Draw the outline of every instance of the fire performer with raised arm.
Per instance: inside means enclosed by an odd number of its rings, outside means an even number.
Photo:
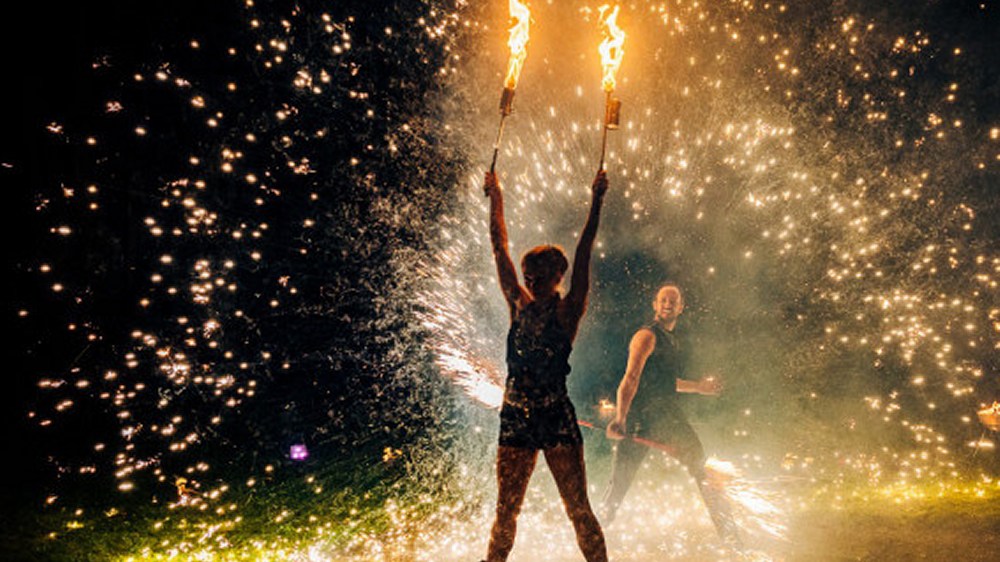
[[[668,282],[659,287],[653,301],[654,321],[638,329],[631,339],[625,373],[618,388],[615,415],[606,432],[608,438],[617,440],[614,450],[611,480],[601,507],[602,523],[607,526],[614,518],[649,448],[624,437],[633,436],[657,442],[683,465],[696,482],[718,532],[727,545],[738,549],[742,547],[730,505],[724,493],[722,478],[705,468],[706,459],[701,442],[686,418],[677,399],[680,392],[716,396],[722,391],[722,384],[712,376],[695,381],[685,379],[690,348],[675,332],[678,320],[684,309],[684,297],[678,285]]]
[[[587,306],[591,254],[598,227],[602,201],[609,185],[603,169],[593,180],[591,208],[575,252],[570,290],[563,298],[558,289],[569,264],[562,249],[553,245],[538,246],[528,251],[520,261],[525,283],[522,287],[509,253],[502,192],[495,173],[486,173],[484,189],[490,201],[490,235],[501,288],[509,308],[511,324],[507,339],[508,376],[500,416],[500,432],[496,466],[498,486],[496,513],[489,544],[487,562],[505,561],[513,546],[516,530],[516,522],[539,451],[543,453],[575,531],[580,549],[588,562],[604,562],[608,558],[603,533],[589,503],[581,434],[574,409],[567,392],[566,379],[570,372],[569,357],[577,330]]]

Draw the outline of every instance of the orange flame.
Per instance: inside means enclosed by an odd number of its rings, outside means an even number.
[[[510,55],[505,83],[505,87],[509,89],[516,88],[520,73],[527,55],[526,49],[529,38],[530,11],[527,5],[517,0],[509,0],[510,22],[510,35],[508,43],[510,50]]]
[[[981,422],[988,428],[994,431],[1000,431],[1000,402],[994,401],[993,405],[983,409],[978,410],[977,414]]]
[[[617,20],[619,5],[609,10],[609,6],[605,5],[599,8],[601,22],[605,37],[599,47],[603,71],[603,77],[602,84],[605,91],[610,92],[614,90],[616,85],[616,80],[615,76],[622,62],[624,53],[623,47],[626,36],[625,32],[618,26]]]

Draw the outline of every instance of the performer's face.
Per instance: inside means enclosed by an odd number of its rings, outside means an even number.
[[[653,303],[653,307],[657,321],[664,320],[669,321],[677,319],[683,310],[684,307],[683,298],[679,289],[674,286],[665,286],[660,289],[657,294]]]
[[[560,273],[543,268],[539,270],[524,270],[525,285],[534,298],[550,296],[556,292],[561,281],[562,277]]]

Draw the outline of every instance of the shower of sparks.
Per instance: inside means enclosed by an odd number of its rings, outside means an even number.
[[[750,482],[733,463],[710,457],[706,463],[706,469],[709,479],[717,481],[717,485],[721,486],[734,508],[734,515],[744,531],[763,533],[771,538],[779,540],[788,540],[788,512],[780,506],[782,499],[776,492],[767,490],[763,486]]]
[[[503,386],[503,344],[510,317],[497,287],[481,190],[482,174],[468,148],[483,145],[494,115],[475,104],[495,87],[502,58],[484,8],[462,2],[426,2],[389,24],[361,15],[269,11],[246,2],[246,42],[212,54],[194,40],[190,50],[248,65],[248,82],[219,73],[189,76],[178,63],[128,71],[131,83],[100,107],[123,133],[101,135],[52,121],[48,133],[106,166],[117,147],[193,138],[189,143],[165,143],[183,158],[134,185],[116,175],[75,178],[36,198],[59,257],[39,256],[31,269],[81,356],[37,377],[41,397],[27,415],[45,432],[79,423],[73,412],[107,416],[115,431],[88,442],[89,456],[52,462],[61,479],[111,474],[122,502],[142,496],[164,513],[152,524],[151,541],[132,559],[460,560],[483,555],[492,504],[491,448]],[[785,518],[794,516],[763,483],[796,479],[821,490],[799,494],[804,507],[821,500],[839,508],[859,485],[885,491],[863,501],[909,502],[930,497],[982,497],[997,493],[994,444],[975,420],[995,430],[1000,314],[994,199],[1000,161],[1000,123],[984,121],[968,47],[887,12],[882,21],[830,5],[672,0],[631,4],[629,98],[635,119],[622,123],[622,149],[607,154],[616,164],[595,257],[593,295],[573,356],[572,393],[610,396],[623,367],[603,352],[623,347],[608,326],[628,332],[646,320],[648,290],[664,277],[679,275],[695,304],[687,315],[706,364],[726,371],[727,392],[702,420],[707,449],[740,465],[727,491],[747,525],[773,538],[787,535]],[[504,147],[504,183],[513,254],[547,241],[572,248],[585,212],[599,123],[592,119],[593,43],[584,41],[595,11],[580,1],[534,8],[541,33],[531,47],[545,86],[525,94],[522,130]],[[607,536],[615,560],[724,559],[695,488],[648,463]],[[103,326],[89,315],[102,268],[73,257],[75,239],[136,215],[145,236],[128,258],[134,327]],[[550,551],[552,560],[577,559],[573,535],[550,481],[533,479],[513,560],[531,560],[532,549]],[[422,392],[444,377],[475,400],[460,420],[440,419],[443,438],[433,433],[419,445],[390,443],[413,412],[449,413],[447,397]],[[317,372],[351,385],[361,375],[382,378],[345,402],[307,391],[287,400],[289,388]],[[517,85],[531,14],[514,0],[506,86]],[[72,515],[53,540],[84,532],[84,515],[111,520],[125,516],[118,506],[86,514],[53,491],[45,505]],[[359,455],[325,471],[315,463],[335,446],[347,419],[379,436],[341,444]],[[429,75],[427,91],[413,91],[384,64],[393,53]],[[183,119],[147,117],[143,93],[183,99]],[[316,502],[316,510],[259,503],[279,483]],[[250,517],[261,513],[286,535],[233,542]],[[382,258],[395,276],[338,280],[336,267],[366,267]],[[225,466],[233,454],[231,434],[254,453],[246,466]],[[18,297],[17,322],[40,321],[32,302]],[[314,317],[342,323],[335,333],[313,333]],[[256,442],[253,434],[288,430],[280,443]],[[623,33],[607,57],[621,63]],[[330,109],[360,117],[344,127]],[[309,454],[292,465],[292,443]],[[599,15],[612,29],[618,7]],[[604,65],[603,88],[617,84]]]
[[[680,262],[712,288],[725,288],[720,275],[754,275],[773,266],[786,274],[775,282],[806,307],[789,317],[793,324],[818,323],[821,335],[797,340],[803,347],[780,351],[786,363],[766,367],[801,379],[800,393],[810,402],[821,404],[825,394],[805,370],[832,368],[837,356],[864,358],[854,376],[878,377],[897,367],[913,373],[908,383],[879,396],[859,397],[855,413],[840,413],[850,432],[867,408],[877,420],[903,428],[935,474],[951,472],[953,450],[931,424],[917,421],[948,403],[960,434],[968,427],[977,383],[987,377],[984,360],[996,345],[995,275],[1000,261],[974,232],[976,214],[969,202],[955,201],[942,208],[942,198],[922,194],[933,175],[919,156],[929,142],[946,151],[970,143],[977,148],[968,157],[950,162],[958,173],[975,175],[990,166],[987,137],[968,136],[960,127],[938,136],[943,118],[916,132],[892,132],[891,122],[867,117],[839,134],[853,145],[834,149],[818,130],[800,130],[781,104],[796,103],[815,86],[801,77],[805,66],[826,80],[812,117],[819,122],[856,117],[858,108],[897,103],[892,97],[873,103],[874,91],[847,99],[845,89],[858,79],[869,82],[874,71],[886,73],[888,90],[902,101],[908,82],[895,68],[923,56],[926,33],[892,43],[892,62],[864,59],[876,68],[865,70],[859,59],[877,46],[876,26],[845,15],[817,29],[823,40],[795,51],[796,37],[781,31],[791,25],[784,6],[748,9],[737,23],[695,5],[679,4],[656,22],[668,36],[705,34],[718,54],[699,65],[703,53],[689,41],[677,41],[670,49],[647,44],[652,61],[677,67],[677,77],[642,72],[631,90],[646,103],[640,121],[625,124],[627,150],[615,156],[626,170],[616,178],[633,225],[612,225],[602,232],[602,260],[621,250],[646,249],[659,260]],[[547,92],[547,98],[566,90],[561,102],[531,113],[530,138],[519,137],[507,152],[513,170],[506,179],[514,251],[550,239],[572,241],[575,217],[555,209],[577,208],[583,197],[585,159],[577,151],[594,125],[578,118],[582,89],[574,85],[572,70],[551,67],[568,87]],[[489,267],[482,202],[460,194],[464,211],[447,224],[440,258],[449,289],[427,293],[430,310],[448,310],[455,343],[478,337],[488,348],[449,347],[448,357],[465,356],[463,364],[478,365],[471,357],[484,352],[494,365],[503,363],[496,346],[504,320]],[[722,221],[731,224],[724,240],[708,240],[709,247],[663,249],[668,241],[683,242],[685,233],[699,234]],[[759,97],[737,102],[758,78],[726,73],[753,58],[777,61],[763,70]],[[902,402],[927,393],[932,372],[942,396],[901,417]],[[914,220],[945,225],[918,235],[907,228]],[[948,288],[937,277],[944,283],[964,271],[969,283]],[[964,237],[968,244],[934,241],[936,234]],[[887,146],[866,139],[866,128],[876,128]],[[469,370],[471,380],[493,380],[478,368]],[[659,31],[644,28],[635,32],[649,42]],[[675,105],[666,119],[660,97]],[[470,271],[464,283],[451,277],[463,269]],[[949,94],[949,113],[957,114],[956,97]],[[471,173],[467,189],[476,189],[479,175]],[[807,351],[814,357],[798,368],[795,364]],[[770,93],[777,91],[780,104],[769,103]],[[749,429],[737,428],[736,435],[749,438]],[[889,459],[910,464],[895,451]],[[753,415],[738,423],[753,425]],[[747,28],[760,26],[751,38]]]
[[[702,305],[728,332],[705,337],[716,361],[736,366],[726,381],[733,397],[723,397],[740,415],[718,415],[715,422],[729,433],[718,453],[737,458],[766,482],[785,477],[879,484],[903,483],[914,489],[927,480],[970,477],[968,441],[980,452],[984,441],[970,422],[996,385],[989,358],[998,345],[997,273],[1000,269],[996,248],[977,232],[975,202],[945,192],[961,177],[979,179],[995,173],[996,142],[981,122],[972,132],[960,99],[961,84],[947,85],[942,100],[923,99],[921,115],[909,106],[923,76],[901,72],[928,57],[930,37],[919,29],[893,39],[885,52],[877,23],[839,12],[812,21],[815,43],[803,42],[796,27],[804,14],[782,5],[747,6],[730,11],[681,2],[645,6],[658,19],[634,18],[638,68],[628,88],[638,119],[623,124],[625,150],[611,156],[623,170],[610,180],[624,201],[602,226],[597,271],[613,271],[595,291],[575,355],[571,385],[581,392],[592,385],[585,373],[620,370],[624,365],[596,365],[589,345],[614,346],[595,335],[622,304],[602,299],[601,289],[624,283],[619,254],[643,252],[660,268],[629,287],[647,286],[678,272],[695,281]],[[529,133],[511,139],[505,183],[513,253],[552,240],[571,248],[585,204],[588,134],[601,125],[587,122],[585,76],[555,60],[544,64],[554,78],[543,98],[525,102]],[[457,207],[443,227],[437,277],[421,299],[431,311],[448,311],[450,337],[437,330],[450,363],[441,373],[457,381],[475,401],[495,404],[503,392],[499,371],[506,314],[489,261],[485,207],[477,198],[479,174],[471,170]],[[772,537],[786,536],[788,514],[767,486],[735,486],[729,491],[749,525]],[[772,439],[782,424],[801,444],[771,459],[753,450]],[[581,26],[593,16],[589,7],[534,14],[542,25],[575,10]],[[872,452],[845,444],[844,436],[863,440],[866,431],[873,443],[892,439]],[[560,60],[583,59],[585,46],[564,41]],[[787,310],[763,326],[754,311]],[[870,393],[880,380],[892,381],[882,394]],[[776,408],[782,402],[802,404],[803,410]],[[458,121],[455,128],[471,132],[476,126]],[[777,300],[761,292],[765,286],[781,295]],[[538,60],[557,56],[539,51]],[[973,487],[992,487],[982,479]]]

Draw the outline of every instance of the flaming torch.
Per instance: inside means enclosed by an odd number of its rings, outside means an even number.
[[[508,42],[510,53],[507,72],[499,107],[501,117],[496,138],[490,170],[491,174],[495,171],[495,167],[506,117],[512,113],[512,103],[519,76],[527,54],[526,49],[529,37],[530,12],[527,5],[518,0],[509,0],[510,24],[510,34]]]
[[[608,130],[618,129],[619,124],[621,101],[612,96],[616,85],[616,74],[622,62],[624,53],[623,47],[626,35],[616,22],[619,11],[619,5],[611,9],[606,5],[599,8],[600,17],[604,38],[598,49],[601,56],[603,71],[602,85],[606,95],[606,103],[602,141],[600,164],[599,169],[603,170],[605,166],[605,155]]]
[[[981,423],[988,429],[995,432],[1000,431],[1000,402],[995,401],[992,406],[978,410],[977,414]]]

